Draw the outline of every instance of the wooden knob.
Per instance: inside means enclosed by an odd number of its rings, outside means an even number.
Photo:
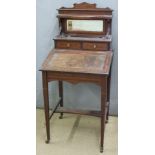
[[[94,43],[94,48],[96,48],[96,45]]]
[[[70,45],[71,44],[67,43],[67,47],[70,47]]]

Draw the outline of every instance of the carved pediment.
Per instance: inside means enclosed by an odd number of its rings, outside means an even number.
[[[96,4],[94,4],[96,3],[92,4],[86,2],[82,2],[84,3],[74,3],[74,8],[77,9],[96,9]]]
[[[81,3],[75,3],[74,2],[73,7],[69,8],[65,7],[62,7],[58,10],[69,9],[73,10],[76,9],[74,10],[78,9],[81,10],[79,9],[84,10],[92,10],[90,9],[94,10],[92,9],[98,10],[111,11],[112,11],[109,7],[103,8],[97,8],[97,4],[96,3],[92,3],[91,5],[91,3],[83,2]]]

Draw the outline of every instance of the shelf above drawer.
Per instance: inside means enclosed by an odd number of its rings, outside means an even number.
[[[113,36],[109,35],[98,37],[97,36],[95,37],[81,36],[81,37],[74,35],[76,36],[64,35],[59,35],[55,37],[54,40],[70,41],[80,41],[95,42],[111,42],[112,41],[112,37]]]

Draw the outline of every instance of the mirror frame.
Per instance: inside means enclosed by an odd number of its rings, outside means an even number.
[[[75,34],[90,35],[105,35],[106,25],[106,20],[104,19],[71,19],[67,18],[66,20],[65,18],[64,26],[66,35],[67,34]],[[103,22],[103,31],[102,32],[96,31],[68,31],[67,28],[67,20],[102,20]]]
[[[70,32],[74,32],[78,31],[85,32],[103,32],[104,28],[104,21],[102,20],[97,19],[99,20],[86,20],[72,19],[68,19],[67,22],[67,31]],[[76,23],[76,22],[80,22],[78,23],[80,24],[81,21],[81,25],[82,27],[82,22],[85,23],[83,22],[84,20],[86,24],[85,25],[86,27],[83,27],[83,30],[81,29],[82,30],[78,30],[74,29],[76,30],[73,29],[69,30],[69,23],[71,20],[72,24],[73,27],[71,28],[75,27],[73,25],[77,24]],[[99,24],[100,24],[98,28],[99,30],[96,29],[95,31],[95,26],[93,30],[93,28],[87,30],[87,28],[88,27],[92,26],[90,25],[93,24],[91,25],[95,24],[95,22]],[[87,21],[89,24],[87,25]],[[79,29],[80,29],[80,25],[79,25]],[[90,23],[88,22],[92,22]],[[74,23],[75,21],[75,24]]]

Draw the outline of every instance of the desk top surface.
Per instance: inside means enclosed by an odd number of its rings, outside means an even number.
[[[111,65],[112,53],[111,51],[104,51],[106,52],[100,51],[92,51],[74,50],[63,50],[53,49],[45,60],[40,70],[43,71],[51,71],[70,72],[81,73],[100,74],[109,74],[110,66]]]

